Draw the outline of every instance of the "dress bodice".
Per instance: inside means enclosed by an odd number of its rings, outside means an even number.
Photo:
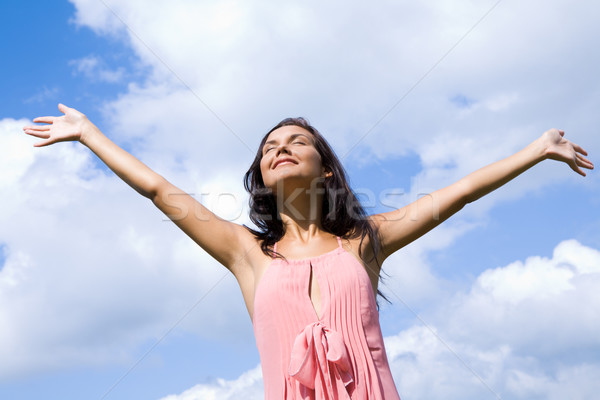
[[[344,249],[338,236],[338,248],[319,256],[296,260],[273,259],[257,286],[255,295],[253,323],[257,346],[260,353],[266,399],[399,399],[391,374],[385,351],[373,289],[366,270],[356,257]],[[310,297],[309,281],[315,279],[320,291],[320,318],[316,311]]]

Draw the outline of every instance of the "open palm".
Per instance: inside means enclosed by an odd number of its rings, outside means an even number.
[[[86,116],[80,112],[59,103],[58,108],[64,115],[56,117],[52,116],[38,117],[33,119],[33,122],[47,124],[41,125],[27,126],[23,128],[25,133],[38,138],[44,139],[34,144],[35,147],[41,147],[64,141],[79,141],[81,137],[84,125],[89,122]]]
[[[593,169],[593,163],[583,156],[587,156],[587,152],[580,146],[564,138],[564,131],[556,129],[550,129],[544,133],[543,138],[546,142],[546,155],[548,158],[567,163],[574,171],[586,177],[585,172],[580,168]]]

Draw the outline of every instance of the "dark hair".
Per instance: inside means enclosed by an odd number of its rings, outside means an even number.
[[[280,254],[273,251],[273,245],[284,236],[284,226],[279,215],[275,198],[270,189],[265,187],[260,167],[263,156],[263,148],[270,133],[283,126],[299,126],[312,134],[315,147],[321,157],[323,166],[326,171],[332,172],[332,176],[325,178],[323,185],[325,190],[323,198],[321,221],[322,228],[327,232],[346,239],[361,237],[358,256],[362,256],[362,244],[367,234],[373,251],[373,257],[376,261],[380,245],[380,240],[375,228],[368,218],[364,209],[349,186],[346,173],[339,159],[323,136],[303,118],[286,118],[270,130],[262,139],[254,161],[244,176],[244,187],[249,193],[250,219],[259,228],[256,231],[244,225],[260,242],[263,253],[271,257],[286,258]],[[387,300],[380,291],[377,293]]]

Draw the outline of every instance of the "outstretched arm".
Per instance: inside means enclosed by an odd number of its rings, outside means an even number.
[[[382,241],[382,260],[396,251],[415,240],[442,222],[461,209],[467,204],[476,200],[498,188],[541,161],[547,159],[552,159],[566,163],[576,172],[584,176],[586,175],[582,168],[593,169],[593,164],[583,156],[588,155],[584,149],[564,138],[564,132],[556,129],[550,129],[539,138],[520,151],[504,159],[482,168],[472,173],[449,186],[422,197],[416,201],[402,208],[389,212],[371,216],[371,219],[379,229]]]
[[[153,171],[133,156],[119,147],[109,139],[82,113],[59,103],[59,110],[66,115],[57,117],[49,116],[36,118],[32,121],[46,125],[27,126],[22,129],[28,134],[43,139],[33,145],[37,147],[41,147],[64,141],[79,141],[92,151],[125,182],[145,197],[152,199],[156,196],[157,189],[162,177]]]
[[[113,171],[124,181],[138,192],[149,199],[187,234],[212,256],[236,274],[236,264],[244,255],[243,247],[247,247],[247,237],[251,235],[246,229],[239,225],[219,218],[186,193],[180,190],[140,161],[107,138],[84,114],[72,108],[59,104],[59,109],[64,115],[56,117],[52,116],[34,118],[33,122],[45,124],[23,127],[25,133],[43,139],[33,145],[37,147],[46,146],[63,141],[79,141],[92,151]]]

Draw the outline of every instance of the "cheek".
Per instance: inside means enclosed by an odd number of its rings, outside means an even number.
[[[262,161],[261,160],[260,167],[260,172],[264,182],[266,172],[267,172],[269,168],[266,162]]]
[[[312,163],[311,163],[315,168],[316,169],[320,170],[322,166],[322,160],[319,154],[317,153],[313,155],[312,159]]]

